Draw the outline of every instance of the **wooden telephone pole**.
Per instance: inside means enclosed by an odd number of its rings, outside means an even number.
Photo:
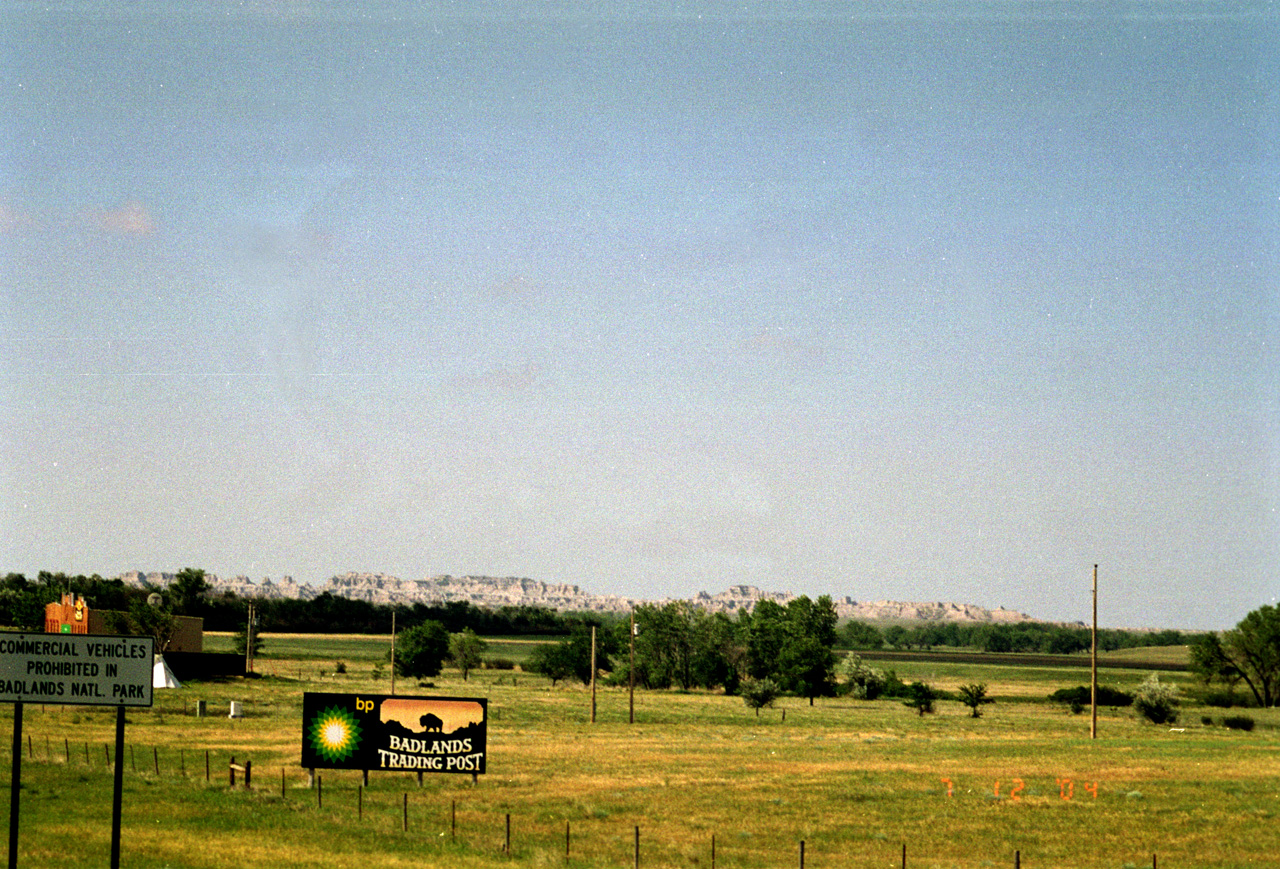
[[[597,713],[596,680],[597,667],[596,648],[596,627],[594,624],[591,629],[591,697],[590,720],[592,724],[596,723]]]
[[[1097,653],[1098,649],[1097,632],[1097,610],[1098,590],[1097,579],[1099,565],[1095,564],[1093,570],[1092,593],[1092,620],[1091,643],[1091,724],[1090,731],[1091,739],[1097,739]]]

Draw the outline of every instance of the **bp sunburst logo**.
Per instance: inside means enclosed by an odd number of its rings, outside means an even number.
[[[313,719],[309,734],[312,748],[329,763],[340,763],[350,758],[356,750],[361,740],[360,726],[350,711],[335,707],[330,707],[322,712]]]

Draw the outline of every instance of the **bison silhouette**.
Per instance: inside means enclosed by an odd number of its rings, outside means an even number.
[[[437,716],[430,713],[426,713],[420,717],[420,726],[427,732],[442,732],[443,721]]]

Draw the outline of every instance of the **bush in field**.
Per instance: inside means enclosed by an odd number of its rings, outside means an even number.
[[[1254,718],[1248,716],[1227,716],[1223,718],[1223,725],[1230,729],[1247,731],[1253,731],[1255,724]]]
[[[882,695],[886,686],[887,679],[883,671],[865,664],[858,655],[850,655],[843,660],[841,667],[841,674],[845,680],[845,690],[848,695],[857,699],[873,700]]]
[[[1051,701],[1065,703],[1071,706],[1074,711],[1079,711],[1090,706],[1091,700],[1089,686],[1079,686],[1072,688],[1060,689],[1048,696]],[[1097,701],[1099,706],[1118,707],[1130,706],[1134,701],[1134,696],[1123,691],[1105,686],[1099,685],[1097,691]]]
[[[742,682],[740,690],[745,704],[756,711],[757,717],[761,708],[767,706],[771,707],[780,693],[780,687],[773,679],[766,677],[761,679],[747,679]]]
[[[488,669],[506,671],[514,670],[516,666],[515,660],[508,658],[489,658],[484,663],[484,668]]]
[[[927,713],[932,713],[934,709],[934,703],[939,697],[938,692],[931,686],[923,682],[912,682],[907,689],[907,699],[904,705],[917,710],[919,716],[923,717]]]
[[[1177,721],[1178,689],[1173,686],[1162,684],[1157,674],[1152,673],[1140,686],[1134,698],[1134,706],[1139,714],[1156,724],[1171,724]]]
[[[895,670],[891,669],[885,672],[884,677],[885,681],[883,691],[881,696],[888,698],[900,698],[908,696],[909,687],[898,676]]]
[[[1247,706],[1248,702],[1243,695],[1239,695],[1230,690],[1221,690],[1219,691],[1209,691],[1203,696],[1203,701],[1205,705],[1217,708],[1232,708],[1238,706]]]

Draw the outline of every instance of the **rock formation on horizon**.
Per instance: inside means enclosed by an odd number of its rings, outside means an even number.
[[[206,573],[206,580],[215,592],[230,591],[241,597],[269,599],[312,599],[324,593],[376,604],[436,604],[460,601],[487,608],[506,606],[537,606],[560,611],[614,613],[623,613],[640,604],[669,602],[672,598],[649,600],[585,592],[577,585],[543,582],[527,578],[442,575],[419,580],[405,580],[389,574],[351,572],[333,577],[317,588],[287,576],[276,582],[267,577],[257,584],[244,575],[225,579]],[[871,621],[942,621],[1008,623],[1035,621],[1031,616],[1002,608],[992,610],[975,605],[938,602],[859,601],[832,596],[839,617]],[[694,605],[712,612],[736,613],[739,609],[752,609],[759,600],[769,599],[784,605],[797,596],[789,592],[763,591],[751,585],[736,585],[716,594],[701,591],[687,599]],[[129,571],[120,576],[126,585],[163,589],[176,578],[174,573]]]

